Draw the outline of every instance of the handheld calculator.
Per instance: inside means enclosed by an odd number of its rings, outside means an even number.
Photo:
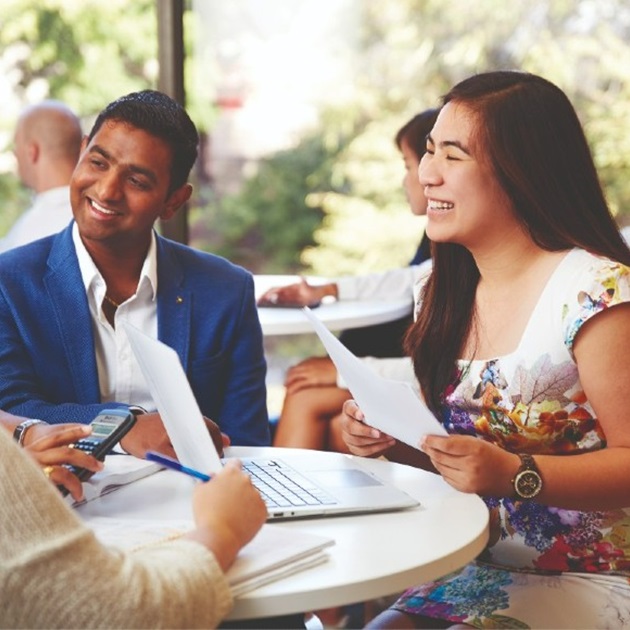
[[[92,431],[90,435],[74,443],[73,448],[81,450],[101,461],[126,434],[132,427],[136,420],[135,415],[126,409],[105,409],[90,424]],[[86,480],[94,473],[87,469],[69,465],[68,468],[82,481]],[[63,487],[62,494],[67,494],[67,490]]]

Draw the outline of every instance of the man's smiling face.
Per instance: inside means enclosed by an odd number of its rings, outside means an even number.
[[[117,248],[127,245],[147,246],[152,227],[157,218],[169,219],[179,206],[176,199],[178,190],[169,196],[171,151],[167,143],[145,131],[120,121],[107,120],[83,150],[71,181],[71,200],[73,211],[82,239],[88,248],[91,240]]]

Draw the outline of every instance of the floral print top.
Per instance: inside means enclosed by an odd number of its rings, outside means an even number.
[[[605,448],[606,438],[582,389],[572,351],[574,339],[583,324],[602,310],[630,300],[630,268],[575,248],[563,259],[550,278],[531,316],[517,350],[510,355],[483,361],[459,362],[457,379],[445,394],[443,421],[448,432],[476,436],[497,444],[511,452],[537,454],[571,454]],[[605,572],[630,575],[630,483],[629,479],[628,508],[611,511],[584,512],[555,508],[537,503],[508,499],[484,498],[491,512],[491,543],[479,561],[514,570],[542,572]]]

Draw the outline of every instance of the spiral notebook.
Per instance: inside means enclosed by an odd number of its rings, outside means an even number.
[[[419,502],[398,488],[380,479],[370,471],[361,467],[360,459],[351,457],[310,458],[245,458],[241,461],[266,500],[269,520],[356,513],[365,513],[397,510],[417,506]],[[202,415],[178,356],[174,350],[160,341],[150,337],[131,325],[123,323],[133,351],[170,438],[179,461],[186,466],[208,473],[216,472],[222,465],[221,461],[203,420]],[[284,496],[282,486],[288,486],[294,496]]]

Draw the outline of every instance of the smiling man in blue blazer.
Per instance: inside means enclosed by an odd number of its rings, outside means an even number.
[[[127,321],[176,349],[215,441],[221,441],[219,430],[237,445],[264,445],[269,443],[265,380],[266,367],[251,274],[221,258],[172,242],[157,235],[152,227],[158,218],[168,220],[189,198],[192,190],[186,179],[197,156],[198,132],[182,107],[164,94],[150,90],[124,96],[103,109],[86,140],[70,186],[74,221],[63,232],[0,255],[0,408],[19,416],[40,419],[48,423],[89,422],[104,408],[129,407],[139,416],[135,426],[121,442],[124,449],[141,457],[148,449],[174,454],[120,322]],[[30,442],[46,425],[34,426]]]

